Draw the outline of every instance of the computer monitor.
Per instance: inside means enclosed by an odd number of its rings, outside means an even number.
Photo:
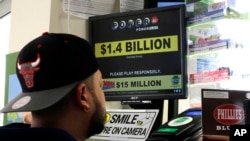
[[[161,7],[174,5],[185,4],[185,0],[144,0],[144,7],[145,9],[150,8]]]
[[[153,100],[176,99],[183,99],[187,98],[186,89],[187,80],[186,67],[187,43],[186,37],[185,12],[185,4],[181,5],[176,5],[159,8],[155,8],[126,12],[116,13],[104,15],[93,16],[89,18],[89,40],[92,45],[99,64],[100,69],[102,73],[104,86],[103,88],[105,95],[107,101],[134,101]]]

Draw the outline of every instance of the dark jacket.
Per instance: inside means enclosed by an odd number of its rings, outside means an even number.
[[[43,127],[35,128],[30,128],[30,126],[29,124],[17,123],[13,123],[3,126],[0,127],[0,140],[3,141],[18,141],[16,140],[25,141],[77,141],[70,134],[65,131],[60,129]]]

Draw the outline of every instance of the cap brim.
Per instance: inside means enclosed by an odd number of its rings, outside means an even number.
[[[40,110],[49,107],[57,102],[69,93],[78,83],[79,82],[76,82],[65,86],[53,89],[40,91],[27,93],[28,92],[23,92],[17,96],[6,105],[1,111],[3,113],[12,112],[16,112],[35,111]]]

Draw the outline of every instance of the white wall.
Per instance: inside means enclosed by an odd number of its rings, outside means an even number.
[[[50,14],[51,0],[12,0],[11,11],[11,25],[10,42],[9,53],[15,52],[22,48],[25,44],[33,38],[39,36],[42,32],[47,31],[49,30],[50,24]]]

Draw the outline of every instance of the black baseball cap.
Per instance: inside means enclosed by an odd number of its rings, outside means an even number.
[[[98,70],[98,66],[97,61],[93,52],[93,49],[90,44],[86,40],[79,37],[75,35],[64,33],[47,33],[47,32],[34,39],[24,46],[19,53],[16,62],[16,74],[20,83],[22,90],[22,92],[9,102],[1,111],[2,113],[11,112],[34,111],[44,109],[51,106],[57,102],[65,96],[81,81],[85,79],[90,76]]]

